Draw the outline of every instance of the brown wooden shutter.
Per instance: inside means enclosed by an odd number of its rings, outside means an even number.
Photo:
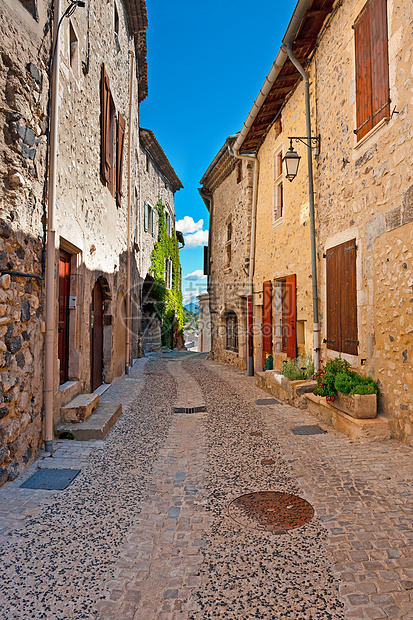
[[[265,281],[263,285],[263,325],[262,329],[263,337],[263,351],[268,353],[272,353],[272,281]]]
[[[357,126],[356,132],[358,141],[372,129],[372,83],[371,48],[370,41],[371,37],[370,28],[370,14],[371,6],[368,2],[354,23],[355,39],[356,90]]]
[[[287,357],[296,359],[297,355],[296,321],[296,275],[294,274],[286,277],[286,312],[287,334]]]
[[[109,118],[110,108],[109,104],[110,94],[109,78],[105,70],[104,65],[102,65],[101,80],[101,174],[102,180],[105,184],[109,182],[110,167],[109,158]]]
[[[383,119],[390,115],[389,84],[389,75],[387,21],[387,0],[372,0],[370,6],[371,28],[371,68],[372,90],[372,118],[373,126]]]
[[[117,141],[116,174],[116,202],[119,208],[121,204],[122,190],[123,160],[124,150],[125,128],[125,121],[120,112],[118,116],[117,131]]]
[[[345,243],[340,246],[340,282],[341,286],[340,297],[341,348],[339,349],[344,353],[356,355],[358,351],[357,328],[357,296],[356,273],[356,240],[354,239]]]
[[[339,245],[329,249],[326,253],[326,285],[327,327],[327,336],[326,338],[327,348],[340,352],[340,296],[339,265]]]

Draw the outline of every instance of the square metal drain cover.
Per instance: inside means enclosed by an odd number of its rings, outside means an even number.
[[[276,399],[272,398],[267,398],[263,399],[260,399],[256,400],[256,404],[259,405],[265,405],[280,404],[280,401]]]
[[[291,428],[293,434],[298,435],[307,435],[324,434],[328,431],[326,431],[322,429],[317,425],[306,425],[304,426],[299,426]]]
[[[63,490],[74,480],[81,470],[67,469],[38,469],[33,475],[20,485],[20,488],[52,490]]]
[[[173,410],[174,413],[184,413],[189,414],[202,412],[206,412],[206,406],[197,406],[199,407],[185,408],[175,407]]]

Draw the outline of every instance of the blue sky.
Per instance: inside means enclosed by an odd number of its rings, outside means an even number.
[[[245,0],[212,0],[205,2],[194,0],[147,0],[149,24],[148,31],[148,76],[149,96],[140,106],[140,125],[153,130],[185,188],[175,194],[176,220],[185,220],[185,230],[191,231],[187,237],[187,247],[180,252],[184,278],[184,293],[205,289],[205,280],[196,279],[203,267],[203,247],[208,227],[208,213],[197,191],[201,177],[228,136],[240,130],[280,48],[282,39],[295,5],[295,1],[278,2],[263,0],[255,5]]]

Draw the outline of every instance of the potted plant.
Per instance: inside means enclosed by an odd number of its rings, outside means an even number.
[[[314,394],[326,397],[332,406],[355,418],[364,419],[368,419],[375,418],[377,413],[377,399],[378,387],[376,382],[370,377],[364,377],[351,370],[348,362],[339,357],[339,358],[329,361],[315,376],[317,383]]]

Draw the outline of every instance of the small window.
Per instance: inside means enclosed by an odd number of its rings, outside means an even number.
[[[114,32],[118,37],[119,35],[119,16],[117,8],[116,2],[114,2]]]
[[[152,236],[155,237],[156,229],[156,213],[154,209],[151,209],[151,228]]]
[[[242,180],[242,162],[240,159],[237,163],[237,184],[241,182]]]
[[[172,289],[173,281],[173,265],[172,261],[170,258],[166,259],[165,272],[165,284],[166,288],[171,289]]]
[[[225,248],[226,250],[226,267],[229,267],[231,263],[232,257],[232,220],[230,219],[227,224],[227,235]]]
[[[34,19],[38,20],[37,1],[38,0],[20,0],[20,2],[25,8],[32,16]]]
[[[70,66],[77,77],[79,74],[79,44],[77,36],[71,22],[69,22],[69,58]]]
[[[146,172],[149,172],[150,170],[150,158],[148,154],[146,154]]]
[[[273,225],[284,215],[283,194],[283,177],[282,173],[283,169],[282,164],[282,157],[283,159],[282,149],[275,154],[274,159],[274,183],[273,206]]]
[[[144,205],[144,228],[145,232],[148,232],[149,230],[150,218],[150,214],[151,208],[149,204],[150,203],[145,202]]]
[[[238,352],[238,333],[237,316],[234,311],[229,311],[226,316],[226,349],[231,351]]]

